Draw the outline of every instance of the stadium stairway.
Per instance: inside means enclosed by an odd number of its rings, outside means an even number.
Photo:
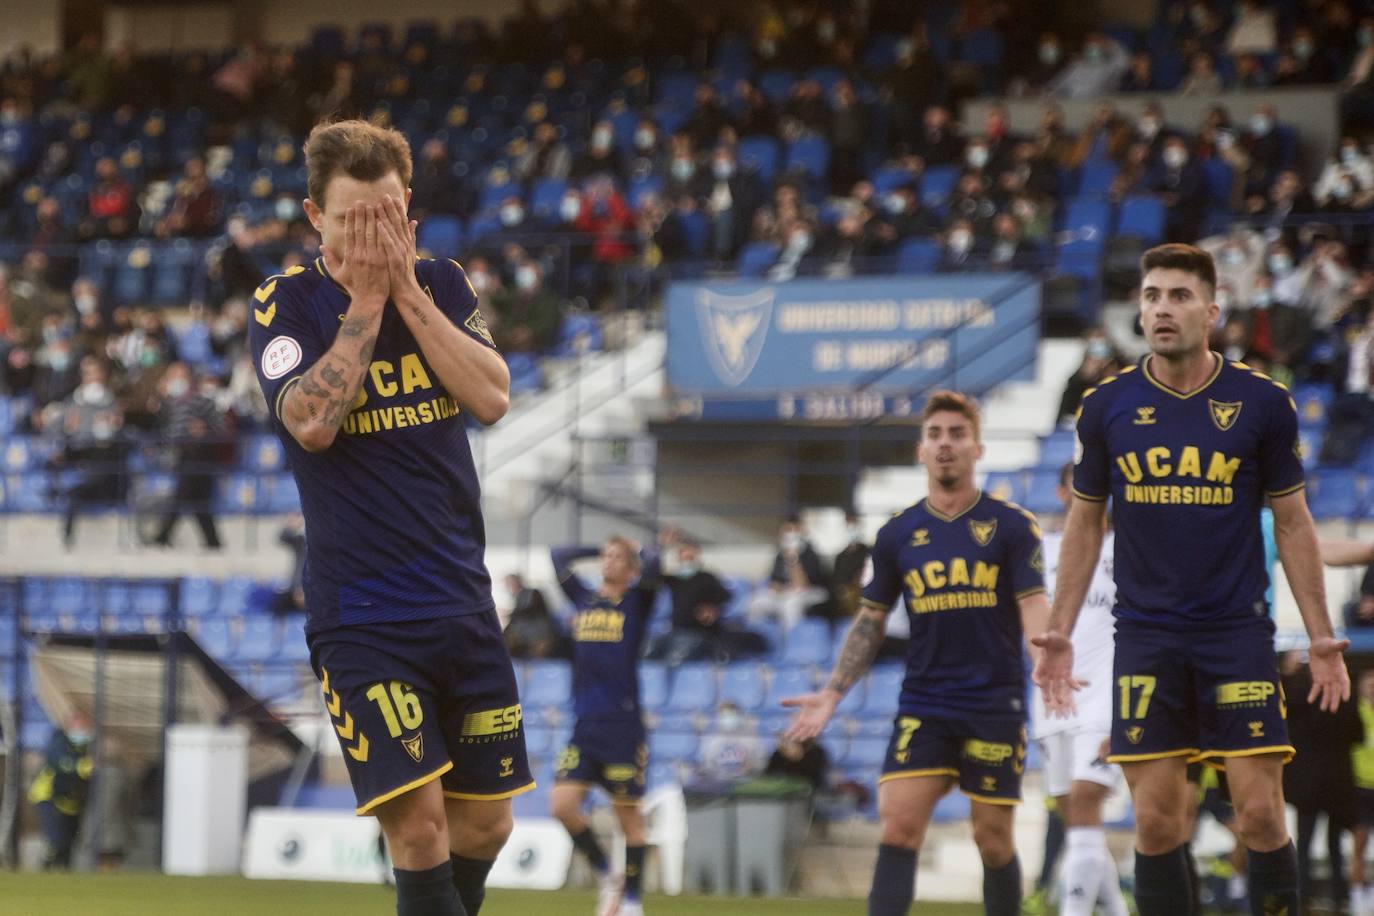
[[[1035,465],[1041,460],[1039,437],[1055,426],[1055,416],[1065,382],[1081,362],[1084,344],[1081,340],[1045,339],[1039,346],[1034,380],[1005,383],[982,400],[982,427],[987,452],[979,467],[985,474],[1017,470]],[[881,467],[866,472],[860,480],[855,496],[856,508],[875,527],[896,512],[923,498],[926,492],[926,471],[912,459],[910,466]]]

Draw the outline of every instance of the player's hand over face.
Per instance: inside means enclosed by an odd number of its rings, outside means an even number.
[[[387,194],[379,208],[379,217],[381,234],[386,243],[391,290],[393,298],[409,286],[414,287],[415,291],[421,290],[415,275],[416,253],[416,230],[419,223],[407,219],[403,201]]]
[[[332,276],[343,286],[354,303],[371,310],[380,311],[390,294],[387,255],[379,234],[378,209],[371,205],[355,204],[345,212],[344,250],[340,252],[324,249],[324,256]]]
[[[797,715],[784,733],[784,737],[799,742],[817,737],[824,729],[834,712],[840,699],[840,695],[830,689],[786,698],[780,702],[783,707],[798,709]]]
[[[1032,675],[1032,680],[1042,691],[1047,713],[1054,717],[1067,717],[1075,712],[1073,693],[1084,685],[1073,677],[1073,650],[1071,640],[1062,634],[1047,632],[1031,639],[1032,644],[1041,650]]]
[[[1309,669],[1312,685],[1307,702],[1318,704],[1323,711],[1335,712],[1341,703],[1350,698],[1350,681],[1342,653],[1350,645],[1349,641],[1327,637],[1313,641],[1309,649]]]

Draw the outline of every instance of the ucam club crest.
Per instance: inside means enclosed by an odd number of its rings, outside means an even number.
[[[769,286],[755,292],[736,295],[726,295],[704,288],[697,291],[697,313],[708,358],[718,378],[730,387],[738,386],[750,375],[760,357],[770,324],[774,303],[774,292]]]

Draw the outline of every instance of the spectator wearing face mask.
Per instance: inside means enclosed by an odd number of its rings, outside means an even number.
[[[568,177],[575,182],[580,182],[595,176],[609,176],[617,180],[623,178],[622,162],[615,144],[614,124],[610,121],[604,119],[597,122],[592,129],[587,149],[574,163]]]
[[[1080,365],[1066,382],[1058,410],[1058,422],[1060,426],[1072,425],[1076,417],[1084,392],[1098,385],[1103,378],[1116,372],[1121,364],[1120,356],[1102,328],[1094,328],[1084,333],[1085,349]]]
[[[664,194],[670,200],[686,195],[698,200],[708,193],[710,180],[709,173],[699,165],[695,144],[687,133],[679,133],[670,138]]]
[[[44,753],[44,762],[29,789],[28,798],[35,807],[46,843],[43,865],[46,870],[70,868],[73,850],[79,826],[87,804],[94,763],[90,750],[91,736],[91,721],[84,713],[76,712],[69,716],[64,727],[54,729]]]
[[[707,783],[736,783],[759,775],[766,766],[768,752],[763,742],[739,708],[733,702],[725,701],[718,706],[714,723],[700,744],[698,778]]]
[[[651,117],[643,117],[638,121],[631,139],[632,146],[629,172],[633,175],[638,174],[662,174],[666,166],[666,149],[657,124]]]
[[[169,449],[177,480],[173,503],[164,517],[153,543],[170,548],[172,535],[181,514],[188,513],[194,516],[200,528],[203,544],[207,549],[218,550],[221,546],[213,510],[216,474],[219,456],[219,443],[215,437],[221,432],[221,419],[212,400],[193,388],[190,369],[182,362],[169,365],[162,379],[159,418],[164,448]]]
[[[1215,94],[1223,89],[1221,77],[1217,72],[1211,55],[1205,52],[1196,52],[1190,60],[1189,73],[1177,90],[1181,96],[1206,95]]]
[[[129,447],[120,435],[122,418],[108,384],[107,369],[97,357],[87,356],[81,362],[81,384],[64,405],[61,425],[62,445],[49,464],[53,472],[74,472],[57,478],[67,477],[67,484],[61,495],[64,501],[63,542],[68,551],[74,547],[76,517],[84,511],[122,504],[127,492],[125,465]]]
[[[1045,32],[1040,36],[1035,59],[1026,72],[1025,81],[1032,90],[1040,90],[1051,84],[1065,67],[1065,55],[1061,40],[1057,33]]]
[[[983,268],[983,252],[979,249],[972,222],[968,219],[961,218],[954,221],[944,235],[940,259],[937,269],[942,272],[958,272],[976,270]]]
[[[750,604],[749,613],[750,619],[777,618],[785,629],[790,629],[799,619],[827,601],[829,597],[827,586],[829,579],[819,555],[806,538],[799,518],[794,516],[786,520],[780,528],[777,553],[769,577],[769,589],[755,595]]]
[[[1116,89],[1129,65],[1129,54],[1123,47],[1103,33],[1093,32],[1086,36],[1081,53],[1054,79],[1046,87],[1047,94],[1058,97],[1074,99],[1092,98],[1109,94]]]
[[[847,512],[845,518],[845,528],[847,543],[834,559],[831,582],[837,619],[845,620],[853,617],[858,607],[864,570],[872,547],[865,542],[862,524],[856,513]]]
[[[1291,39],[1284,47],[1275,66],[1274,86],[1296,86],[1324,84],[1332,80],[1326,57],[1322,52],[1311,28],[1305,25],[1299,25],[1294,29]]]
[[[732,261],[744,242],[758,203],[758,194],[753,178],[740,170],[733,147],[723,145],[717,147],[712,157],[709,178],[709,189],[700,203],[711,225],[709,251],[715,259],[722,262]]]
[[[518,237],[529,230],[527,222],[527,212],[520,197],[513,194],[504,198],[498,207],[497,214],[501,227],[501,235]]]
[[[517,157],[512,171],[523,182],[529,183],[538,180],[567,178],[571,169],[571,155],[567,145],[558,138],[558,127],[547,121],[542,121],[534,128],[532,140],[521,155]]]
[[[531,258],[526,258],[517,265],[514,274],[514,288],[498,290],[491,298],[492,310],[491,331],[498,348],[503,352],[517,352],[536,353],[549,349],[555,341],[561,320],[558,296],[545,285],[542,264]]]
[[[692,112],[684,129],[691,137],[696,148],[708,148],[716,142],[722,128],[731,123],[730,116],[721,103],[713,85],[708,82],[702,82],[696,87]]]
[[[1246,174],[1245,191],[1247,195],[1262,194],[1268,191],[1283,167],[1284,141],[1278,128],[1276,108],[1269,104],[1263,104],[1258,107],[1249,120],[1248,128],[1243,137],[1243,144],[1250,161]]]
[[[1342,138],[1337,155],[1328,162],[1313,190],[1314,201],[1325,210],[1340,210],[1347,211],[1368,209],[1374,189],[1374,163],[1363,151],[1355,138],[1348,136]]]
[[[915,139],[912,151],[923,160],[927,168],[960,163],[965,144],[959,133],[958,125],[952,121],[948,110],[941,106],[935,105],[926,109],[922,117],[921,130]]]
[[[1161,156],[1161,165],[1156,169],[1150,188],[1160,195],[1168,210],[1166,229],[1169,241],[1191,241],[1197,238],[1205,198],[1201,168],[1193,158],[1184,138],[1173,136],[1166,141]]]
[[[1213,255],[1217,270],[1218,285],[1225,284],[1232,290],[1240,303],[1249,303],[1252,298],[1256,282],[1264,268],[1265,244],[1262,236],[1244,224],[1236,224],[1227,234],[1207,237],[1198,242],[1198,247]]]

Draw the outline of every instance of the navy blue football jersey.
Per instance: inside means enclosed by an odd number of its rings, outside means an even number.
[[[345,290],[331,278],[321,258],[308,268],[297,267],[265,281],[256,293],[249,340],[259,378],[299,490],[306,527],[305,590],[308,634],[337,627],[487,612],[494,606],[484,557],[485,541],[478,480],[462,416],[394,305],[387,303],[368,372],[332,446],[314,454],[301,447],[279,419],[283,396],[332,345],[351,301]],[[494,348],[462,267],[450,260],[419,260],[416,265],[417,279],[445,316],[472,337]]]
[[[571,564],[577,560],[598,556],[597,547],[557,548],[551,552],[556,574],[564,591],[575,607],[572,629],[573,647],[573,706],[578,719],[640,718],[638,662],[661,577],[658,556],[654,551],[641,552],[641,576],[616,603],[571,571]]]
[[[984,493],[965,512],[953,517],[938,513],[924,500],[894,517],[879,530],[872,552],[872,577],[863,590],[863,602],[886,611],[902,595],[911,624],[906,673],[899,705],[902,715],[963,717],[972,714],[1024,719],[1025,676],[1019,600],[1044,590],[1040,529],[1031,513]]]
[[[1284,387],[1261,373],[1213,353],[1217,368],[1203,386],[1187,395],[1170,388],[1151,375],[1148,357],[1085,394],[1078,419],[1073,489],[1080,498],[1100,501],[1110,498],[1115,530],[1116,617],[1183,629],[1268,616],[1265,594],[1268,584],[1260,514],[1265,497],[1289,494],[1304,486],[1295,404]]]

